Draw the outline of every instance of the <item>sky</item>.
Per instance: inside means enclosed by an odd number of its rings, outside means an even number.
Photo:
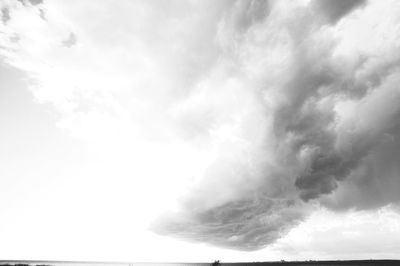
[[[219,1],[103,0],[0,0],[0,252],[1,259],[186,262],[296,260],[339,259],[400,259],[400,89],[400,2],[395,0],[223,0]]]

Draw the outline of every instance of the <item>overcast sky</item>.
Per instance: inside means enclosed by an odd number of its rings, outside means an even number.
[[[311,259],[341,259],[400,258],[400,15],[400,2],[396,0],[268,0],[263,1],[133,0],[0,0],[0,259],[156,261],[251,261]]]

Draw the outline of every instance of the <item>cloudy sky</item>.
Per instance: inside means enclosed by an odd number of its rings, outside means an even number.
[[[155,261],[263,261],[267,260],[400,258],[400,53],[400,2],[396,0],[248,0],[91,1],[87,0],[0,0],[0,247],[2,259]]]

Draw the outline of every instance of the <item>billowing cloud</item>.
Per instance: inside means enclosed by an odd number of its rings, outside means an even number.
[[[9,63],[28,72],[34,80],[31,89],[39,102],[50,103],[61,116],[59,125],[69,130],[72,135],[90,142],[101,152],[107,143],[114,148],[136,147],[142,142],[148,144],[147,172],[164,164],[178,166],[152,179],[155,184],[183,184],[178,204],[154,221],[151,229],[161,234],[241,250],[256,250],[271,244],[299,223],[319,204],[332,209],[375,208],[398,203],[400,186],[398,161],[400,148],[399,136],[400,92],[399,87],[400,4],[394,1],[233,1],[173,3],[167,6],[160,3],[123,1],[116,4],[107,2],[101,7],[88,1],[83,11],[76,11],[65,3],[41,3],[47,15],[43,21],[38,5],[4,4],[0,8],[10,8],[10,18],[2,25],[1,52]],[[179,192],[171,186],[164,189],[165,195]],[[87,19],[88,9],[93,16]],[[135,160],[144,160],[138,155]]]
[[[234,49],[237,66],[246,78],[246,89],[259,96],[259,108],[263,123],[257,122],[257,126],[252,127],[250,118],[244,119],[247,123],[243,130],[249,133],[252,129],[262,131],[263,139],[251,138],[250,143],[255,145],[249,150],[253,158],[245,160],[241,158],[231,163],[227,171],[205,176],[200,191],[194,189],[186,200],[193,204],[172,216],[163,220],[164,224],[155,227],[163,233],[214,244],[247,250],[259,249],[281,237],[287,227],[291,227],[308,213],[307,209],[295,207],[295,216],[290,205],[280,205],[282,198],[292,202],[315,200],[329,208],[355,208],[379,207],[398,201],[399,180],[397,132],[398,110],[398,98],[396,56],[396,40],[384,52],[378,47],[387,41],[368,47],[358,47],[350,40],[347,30],[365,31],[368,23],[374,23],[375,27],[381,24],[372,13],[374,9],[383,8],[374,3],[364,11],[348,19],[344,17],[341,25],[325,26],[315,13],[313,6],[285,6],[281,3],[274,3],[268,16],[260,22],[252,24],[245,34],[228,31],[229,36],[241,36]],[[338,5],[336,11],[325,5],[332,13],[329,18],[336,21],[362,2],[355,2],[346,6]],[[389,26],[392,36],[398,36],[396,14],[387,10],[393,25]],[[264,225],[263,221],[279,216],[277,226]],[[238,205],[245,214],[233,217],[237,210],[230,207]],[[252,202],[260,202],[255,206],[245,203],[244,198],[252,198]],[[243,162],[248,162],[257,169],[262,169],[259,174]],[[393,59],[386,58],[376,59],[384,53],[392,55]],[[374,32],[375,36],[390,34],[378,26],[383,32]],[[220,202],[214,206],[209,206],[207,201]],[[219,200],[226,193],[230,195],[229,199]],[[218,184],[207,179],[224,181]],[[235,225],[248,225],[242,227],[231,229]],[[244,181],[233,184],[231,179]],[[203,205],[207,206],[199,210],[195,208]],[[232,188],[237,188],[237,192],[231,193]]]

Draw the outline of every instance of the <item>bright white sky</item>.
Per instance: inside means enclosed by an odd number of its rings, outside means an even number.
[[[312,1],[270,1],[265,5],[241,1],[189,1],[73,0],[23,1],[1,0],[0,47],[0,259],[143,261],[264,261],[268,260],[400,258],[400,216],[398,206],[399,177],[396,148],[385,154],[375,143],[384,135],[382,142],[397,138],[391,126],[397,118],[398,95],[396,65],[400,56],[400,5],[395,1],[371,1],[356,7],[341,18],[330,12]],[[207,240],[195,242],[155,233],[148,228],[165,212],[176,211],[184,220],[195,212],[210,210],[244,198],[253,193],[273,200],[288,199],[296,201],[302,219],[290,222],[282,234],[264,248],[253,251],[241,251],[218,247]],[[346,159],[347,146],[352,145],[358,156],[372,150],[381,158],[396,160],[387,167],[378,159],[374,161],[380,181],[363,182],[364,161],[373,160],[366,155],[332,194],[322,192],[312,201],[303,202],[293,184],[298,173],[306,171],[316,147],[310,146],[300,151],[288,167],[282,160],[293,146],[290,133],[281,142],[273,129],[282,106],[292,106],[303,96],[315,102],[316,110],[323,114],[332,112],[335,124],[322,126],[334,130],[335,148]],[[335,68],[334,79],[341,80],[316,96],[296,92],[289,84],[300,82],[306,87],[313,82],[292,79],[295,67],[323,69],[328,66]],[[275,227],[283,226],[292,208],[277,207],[277,214],[263,213],[268,224],[276,214]],[[353,96],[331,93],[332,88],[351,89],[366,85],[371,93],[359,95],[355,89]],[[206,232],[194,221],[198,227],[185,227],[188,232]],[[302,65],[296,61],[299,54],[308,60]],[[280,182],[268,176],[280,173]],[[314,107],[305,104],[302,113]],[[356,184],[365,185],[365,193]],[[232,242],[241,237],[233,235]],[[389,173],[378,170],[386,167]]]

